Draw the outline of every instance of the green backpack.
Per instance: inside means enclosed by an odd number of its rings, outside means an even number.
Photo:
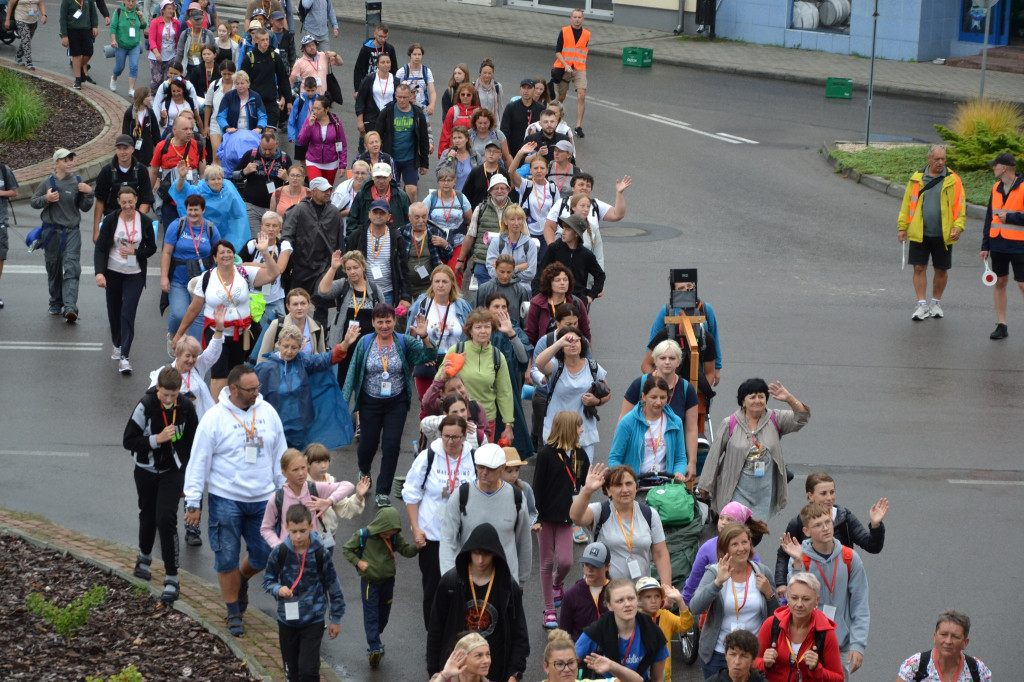
[[[669,483],[654,488],[647,492],[646,504],[658,513],[663,525],[674,526],[684,526],[692,522],[695,516],[695,508],[694,499],[684,483]]]

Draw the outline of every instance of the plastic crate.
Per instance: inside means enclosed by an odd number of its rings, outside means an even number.
[[[829,77],[826,81],[825,97],[829,98],[852,99],[852,87],[853,81],[849,78],[835,78]]]
[[[624,47],[622,60],[623,66],[637,67],[642,68],[651,67],[653,63],[653,49],[638,47]]]

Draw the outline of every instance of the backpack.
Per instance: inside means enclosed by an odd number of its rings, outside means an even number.
[[[422,81],[424,90],[423,94],[429,100],[429,95],[426,91],[428,67],[424,64],[421,63],[421,77],[410,77],[410,64],[406,63],[402,68],[404,71],[404,77],[401,82],[405,84],[410,84],[410,87],[413,91],[413,97],[415,101],[415,86],[409,83],[417,83]]]
[[[771,636],[770,642],[778,647],[779,636],[781,629],[781,624],[777,616],[772,615]],[[814,645],[819,656],[823,654],[823,649],[828,630],[815,631]]]
[[[363,352],[365,353],[369,349],[370,343],[377,336],[374,334],[367,334],[362,337]],[[404,334],[395,333],[392,338],[397,339],[402,353],[405,354],[406,348]]]
[[[548,382],[548,394],[549,398],[553,395],[555,386],[563,371],[564,371],[565,364],[560,362]],[[591,358],[587,358],[587,362],[594,381],[597,380],[598,365],[597,361]]]
[[[297,4],[297,12],[300,22],[305,23],[306,19],[311,8],[307,8],[303,6],[301,0]]]
[[[460,485],[459,490],[459,504],[460,516],[466,516],[466,507],[468,500],[470,482],[465,482]],[[519,513],[521,510],[523,498],[522,490],[516,486],[512,485],[516,513],[515,530],[518,530],[519,520]]]
[[[558,215],[566,214],[567,215],[571,214],[570,201],[572,196],[562,199],[560,206]],[[591,212],[597,220],[599,218],[599,212],[598,205],[596,200],[591,200]]]
[[[207,233],[208,242],[213,243],[212,236],[212,223],[208,222],[204,217],[203,226]],[[183,220],[179,220],[177,239],[181,239],[186,228],[188,221],[187,219]]]
[[[842,559],[846,566],[848,575],[848,580],[851,573],[852,567],[853,549],[844,545],[842,547]],[[806,571],[810,570],[811,558],[805,555],[801,555],[805,572]]]
[[[277,521],[275,527],[275,533],[279,534],[283,516],[283,507],[284,489],[280,488],[275,491],[274,499],[274,503],[277,513]],[[319,497],[319,494],[313,481],[307,481],[307,489],[311,497]]]
[[[325,597],[329,596],[329,590],[325,574],[323,568],[325,563],[324,556],[324,551],[322,545],[314,549],[314,556],[316,563],[316,567],[319,579],[323,588]],[[277,557],[278,575],[283,569],[286,561],[287,553],[284,549],[284,543],[282,543],[273,549],[277,551]]]
[[[519,205],[523,208],[527,216],[527,222],[534,222],[529,200],[535,185],[531,182],[527,182],[520,195]],[[547,182],[546,186],[549,196],[553,202],[559,195],[558,191],[551,182]],[[569,205],[563,199],[563,207]],[[596,201],[593,206],[596,210]],[[546,219],[546,216],[541,217]]]
[[[430,446],[426,447],[427,455],[427,466],[421,486],[421,490],[425,490],[425,485],[434,461],[436,454]],[[471,457],[471,461],[475,464],[475,449],[471,449],[470,453]],[[464,514],[465,500],[460,505]],[[519,508],[517,504],[517,513]],[[517,492],[520,489],[516,488]]]
[[[359,546],[356,552],[358,558],[362,559],[369,534],[368,528],[363,527],[357,530],[353,535],[354,536],[358,535],[359,539]]]
[[[597,542],[601,531],[606,521],[610,518],[611,512],[611,500],[606,500],[601,503],[600,511],[593,535],[593,541]],[[647,505],[643,503],[639,503],[640,510],[649,527],[652,526],[653,514],[653,510]]]
[[[931,657],[931,649],[920,653],[920,658],[913,682],[922,682],[927,676],[927,667]],[[980,682],[980,674],[977,662],[977,659],[965,654],[964,656],[966,665],[970,673],[973,682]]]

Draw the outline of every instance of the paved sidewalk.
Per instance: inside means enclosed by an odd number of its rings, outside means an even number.
[[[590,19],[586,25],[593,33],[590,45],[590,53],[621,58],[622,47],[636,45],[653,48],[655,64],[668,64],[775,79],[824,85],[826,77],[853,78],[855,90],[867,89],[870,59],[821,52],[725,41],[708,42],[702,39],[680,39],[671,33],[613,24]],[[493,36],[495,42],[548,48],[553,54],[558,29],[567,23],[567,17],[523,9],[468,5],[442,0],[383,0],[383,20],[392,27],[471,39]],[[980,81],[980,71],[925,63],[898,62],[878,59],[875,63],[875,93],[920,97],[950,101],[970,100],[977,97]],[[995,72],[986,72],[986,97],[1024,103],[1024,75]],[[333,0],[339,18],[342,22],[363,24],[365,17],[364,3],[356,0]],[[245,3],[238,0],[220,0],[217,8],[227,16],[240,16]],[[341,36],[353,40],[353,32],[350,27]]]
[[[217,636],[246,664],[253,675],[275,681],[284,680],[276,621],[258,609],[250,608],[244,618],[246,633],[242,638],[234,638],[224,627],[225,607],[218,587],[182,570],[180,596],[174,607],[198,621],[209,631]],[[57,525],[40,516],[15,512],[0,508],[0,529],[9,530],[38,544],[44,543],[51,549],[69,553],[77,559],[98,565],[133,583],[146,584],[131,575],[137,553],[134,549],[82,534]],[[164,575],[162,562],[154,555],[151,579],[148,584],[153,595],[157,598],[162,590]],[[340,682],[340,678],[322,661],[321,666],[321,680],[328,682]]]

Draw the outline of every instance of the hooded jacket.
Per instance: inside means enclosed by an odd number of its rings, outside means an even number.
[[[237,128],[240,110],[243,104],[237,91],[233,89],[223,94],[219,110],[215,116],[222,130],[230,128]],[[260,94],[254,90],[249,90],[249,96],[244,104],[247,115],[247,129],[252,130],[256,128],[262,129],[266,127],[267,121],[266,106]]]
[[[195,434],[199,422],[191,401],[179,395],[171,410],[165,410],[159,400],[154,386],[148,390],[136,406],[125,428],[123,436],[123,447],[131,452],[137,466],[155,472],[184,469],[189,461]],[[177,440],[158,444],[155,436],[170,424],[176,425]]]
[[[356,567],[361,578],[371,583],[378,584],[394,580],[397,568],[396,553],[408,558],[415,556],[419,551],[415,545],[410,543],[399,532],[386,541],[379,534],[391,530],[401,531],[402,526],[398,512],[392,507],[381,507],[365,531],[368,535],[360,552],[362,529],[356,531],[342,547],[342,553],[346,560]],[[368,565],[365,570],[358,570],[359,561],[366,561]]]
[[[308,196],[288,210],[284,218],[283,228],[279,241],[287,240],[293,245],[293,253],[290,263],[292,287],[301,287],[312,293],[318,291],[319,281],[330,265],[332,253],[336,250],[346,251],[342,217],[329,201],[322,207],[315,205],[312,196]]]
[[[331,554],[323,549],[323,544],[316,532],[310,531],[310,544],[306,553],[306,560],[298,586],[293,589],[293,594],[298,598],[300,619],[296,620],[286,620],[284,601],[277,595],[282,586],[291,587],[299,575],[301,555],[297,554],[289,536],[270,551],[262,584],[264,590],[275,597],[278,603],[277,611],[278,621],[293,628],[302,628],[317,623],[323,623],[328,608],[327,599],[329,593],[331,624],[339,624],[345,612],[345,602]],[[317,555],[318,548],[322,561],[318,566]],[[283,551],[284,555],[283,567],[281,557]]]
[[[482,550],[494,554],[494,582],[483,619],[484,629],[479,632],[489,643],[492,657],[489,678],[495,680],[507,680],[511,675],[524,673],[530,650],[529,639],[521,592],[510,573],[498,534],[490,524],[484,523],[473,530],[456,559],[455,566],[441,577],[430,614],[430,624],[427,630],[427,670],[430,675],[440,671],[457,640],[457,635],[467,629],[467,604],[474,598],[468,581],[472,550]],[[476,588],[478,604],[482,600],[487,588]]]
[[[765,669],[765,677],[770,682],[787,682],[800,679],[810,682],[843,682],[844,674],[838,642],[835,634],[836,624],[828,618],[818,608],[812,611],[810,628],[803,642],[795,643],[788,641],[789,627],[792,615],[788,606],[775,609],[774,615],[767,618],[757,634],[762,655],[757,658],[755,664],[760,669]],[[819,662],[812,672],[802,660],[797,664],[799,672],[793,672],[789,647],[796,650],[798,660],[815,644],[816,633],[826,631],[822,652],[818,650]],[[776,662],[769,668],[764,667],[763,652],[774,645],[779,653]],[[772,626],[775,618],[779,621],[779,630],[778,641],[772,642]]]
[[[189,506],[201,506],[204,485],[211,494],[240,502],[265,502],[285,483],[280,464],[281,457],[287,447],[280,419],[275,409],[258,396],[253,406],[244,411],[232,403],[230,387],[224,387],[219,396],[219,403],[208,411],[198,425],[189,463],[186,472],[184,490],[186,502]],[[248,464],[245,460],[246,430],[254,426],[264,445],[258,451],[256,464]]]
[[[844,546],[852,548],[856,546],[871,554],[879,554],[883,549],[885,537],[885,525],[881,522],[877,528],[869,526],[865,527],[847,508],[837,505],[833,524],[834,532],[834,538],[840,541]],[[776,584],[786,584],[788,574],[789,556],[780,548],[777,554],[775,574]],[[802,543],[807,538],[803,532],[803,522],[798,514],[789,523],[786,530],[793,538]]]
[[[666,646],[667,641],[661,630],[651,618],[638,610],[635,620],[639,636],[645,650],[644,656],[634,670],[645,678],[649,678],[649,671],[655,660],[655,656]],[[614,613],[608,612],[603,615],[595,622],[584,629],[584,633],[597,645],[596,653],[619,661],[619,638]],[[582,665],[584,677],[599,677],[601,675]]]
[[[562,263],[573,273],[575,285],[573,295],[582,299],[587,296],[596,299],[603,290],[606,279],[606,274],[599,264],[593,251],[580,244],[575,248],[570,247],[560,239],[549,245],[542,261],[537,268],[541,272],[549,265],[556,262]],[[593,277],[593,285],[588,291],[587,284],[589,275]]]
[[[805,557],[812,558],[808,571],[816,576],[822,584],[819,607],[834,606],[836,611],[834,620],[839,647],[843,651],[853,650],[863,654],[866,650],[870,620],[868,579],[863,564],[858,554],[854,550],[849,572],[841,555],[843,545],[833,536],[833,550],[825,561],[812,547],[812,539],[806,539],[800,544]],[[803,564],[795,572],[790,561],[789,576],[804,569]],[[826,583],[831,583],[833,590],[827,589]]]
[[[608,465],[611,467],[623,464],[631,466],[633,470],[639,472],[645,456],[645,439],[648,434],[648,424],[644,415],[642,402],[638,402],[618,423],[610,450]],[[666,460],[665,467],[668,472],[685,474],[688,462],[682,420],[669,409],[665,409],[663,413],[664,417],[664,435],[666,450]]]
[[[695,616],[708,612],[707,619],[702,629],[699,644],[699,658],[706,663],[712,658],[724,620],[724,607],[723,586],[717,586],[714,582],[717,576],[717,561],[707,565],[700,583],[690,603],[690,609]],[[755,591],[760,603],[762,620],[780,606],[777,595],[767,601],[760,592]],[[763,564],[752,561],[747,561],[754,572],[764,574],[771,583],[772,577],[771,570]]]

